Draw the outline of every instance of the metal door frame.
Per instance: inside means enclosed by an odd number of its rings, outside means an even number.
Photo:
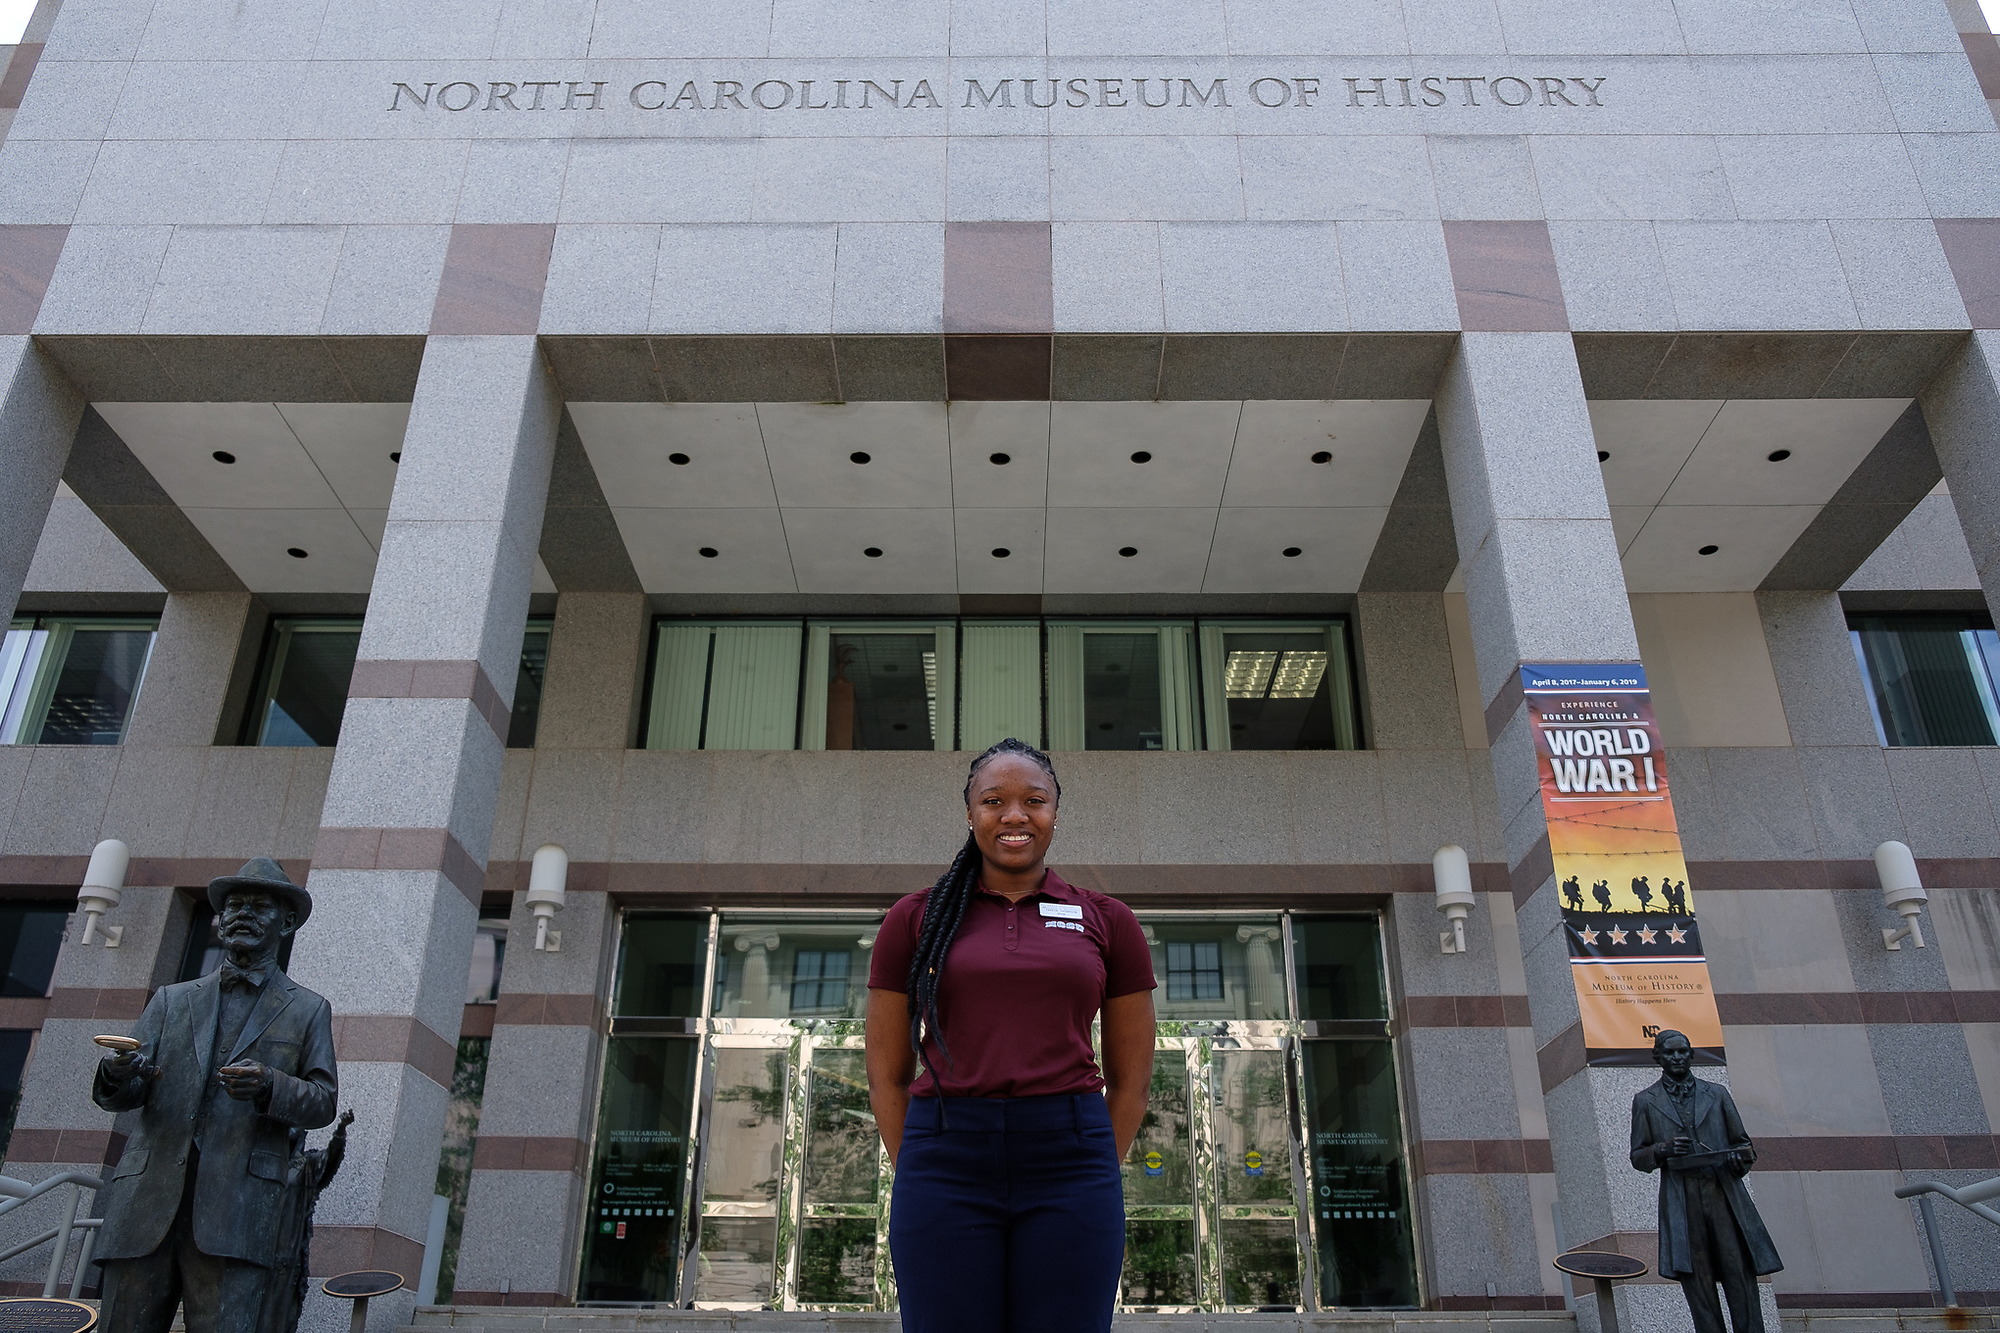
[[[812,1054],[819,1049],[857,1049],[864,1037],[860,1018],[720,1018],[713,1014],[723,909],[709,910],[700,1018],[686,1021],[698,1049],[684,1186],[676,1305],[680,1308],[731,1310],[895,1311],[897,1303],[888,1239],[893,1168],[877,1140],[876,1300],[872,1305],[797,1301],[802,1222],[812,1217],[865,1215],[866,1205],[808,1203],[804,1198],[805,1155],[809,1144]],[[1196,1306],[1118,1305],[1120,1312],[1197,1313],[1248,1312],[1272,1307],[1223,1304],[1221,1224],[1225,1220],[1293,1220],[1298,1261],[1300,1312],[1318,1312],[1319,1281],[1304,1093],[1304,1042],[1321,1024],[1292,1019],[1158,1020],[1155,1054],[1176,1053],[1185,1062],[1193,1197],[1187,1208],[1195,1226]],[[726,1048],[784,1049],[787,1053],[778,1190],[769,1208],[733,1202],[711,1206],[704,1198],[712,1145],[716,1051]],[[1275,1050],[1282,1054],[1292,1196],[1290,1204],[1223,1204],[1215,1124],[1214,1062],[1217,1050]],[[707,1217],[776,1215],[770,1304],[696,1300],[702,1234]],[[1299,1010],[1292,908],[1256,914],[1276,917],[1281,930],[1282,975],[1287,1012]],[[732,909],[730,918],[873,917],[865,912]],[[1406,1161],[1411,1130],[1400,1067],[1395,1072]],[[1377,922],[1378,946],[1387,954],[1389,921],[1380,909],[1370,913]],[[1421,1247],[1413,1180],[1408,1180],[1412,1242]],[[1177,1221],[1182,1205],[1149,1205],[1148,1215]],[[1170,917],[1231,919],[1241,913],[1172,911]],[[1391,1060],[1401,1066],[1399,1044],[1391,1040]],[[593,1111],[592,1161],[598,1128]],[[619,911],[620,947],[626,911]],[[1424,1273],[1417,1264],[1420,1299]]]

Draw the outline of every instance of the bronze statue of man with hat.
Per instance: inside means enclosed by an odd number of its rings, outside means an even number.
[[[104,1270],[102,1328],[107,1333],[166,1333],[183,1302],[187,1333],[259,1333],[268,1282],[286,1257],[277,1253],[295,1132],[326,1126],[336,1115],[337,1077],[328,1001],[292,981],[277,965],[281,944],[310,916],[311,899],[272,859],[260,858],[207,887],[225,957],[214,973],[155,992],[133,1031],[138,1049],[105,1057],[96,1071],[92,1098],[106,1112],[138,1111],[137,1127],[99,1198],[103,1222],[95,1253]]]

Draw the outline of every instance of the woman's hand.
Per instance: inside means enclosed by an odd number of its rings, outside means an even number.
[[[909,1040],[908,996],[902,993],[870,988],[865,1023],[865,1059],[870,1101],[880,1135],[893,1168],[899,1156],[904,1124],[911,1096],[910,1087],[916,1075],[916,1059]]]
[[[1106,1100],[1109,1107],[1118,1158],[1122,1162],[1130,1150],[1146,1111],[1154,1060],[1156,1029],[1152,992],[1148,990],[1108,999],[1101,1013],[1101,1033]]]

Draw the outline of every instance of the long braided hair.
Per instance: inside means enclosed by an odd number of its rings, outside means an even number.
[[[937,999],[947,956],[983,868],[983,857],[970,829],[964,844],[929,892],[906,986],[911,1045],[922,1059],[923,1041],[927,1035],[950,1060],[943,1038]],[[1017,739],[1009,736],[987,749],[971,763],[964,794],[969,808],[971,787],[981,766],[1000,755],[1023,755],[1046,771],[1059,805],[1062,790],[1048,755]]]

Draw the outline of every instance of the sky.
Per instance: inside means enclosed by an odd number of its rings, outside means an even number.
[[[11,45],[18,42],[34,7],[35,0],[0,0],[0,45]],[[1994,0],[1995,4],[2000,6],[2000,0]]]
[[[35,0],[0,0],[0,45],[11,45],[18,42],[34,7]],[[1996,5],[2000,5],[2000,0],[1995,0]]]

